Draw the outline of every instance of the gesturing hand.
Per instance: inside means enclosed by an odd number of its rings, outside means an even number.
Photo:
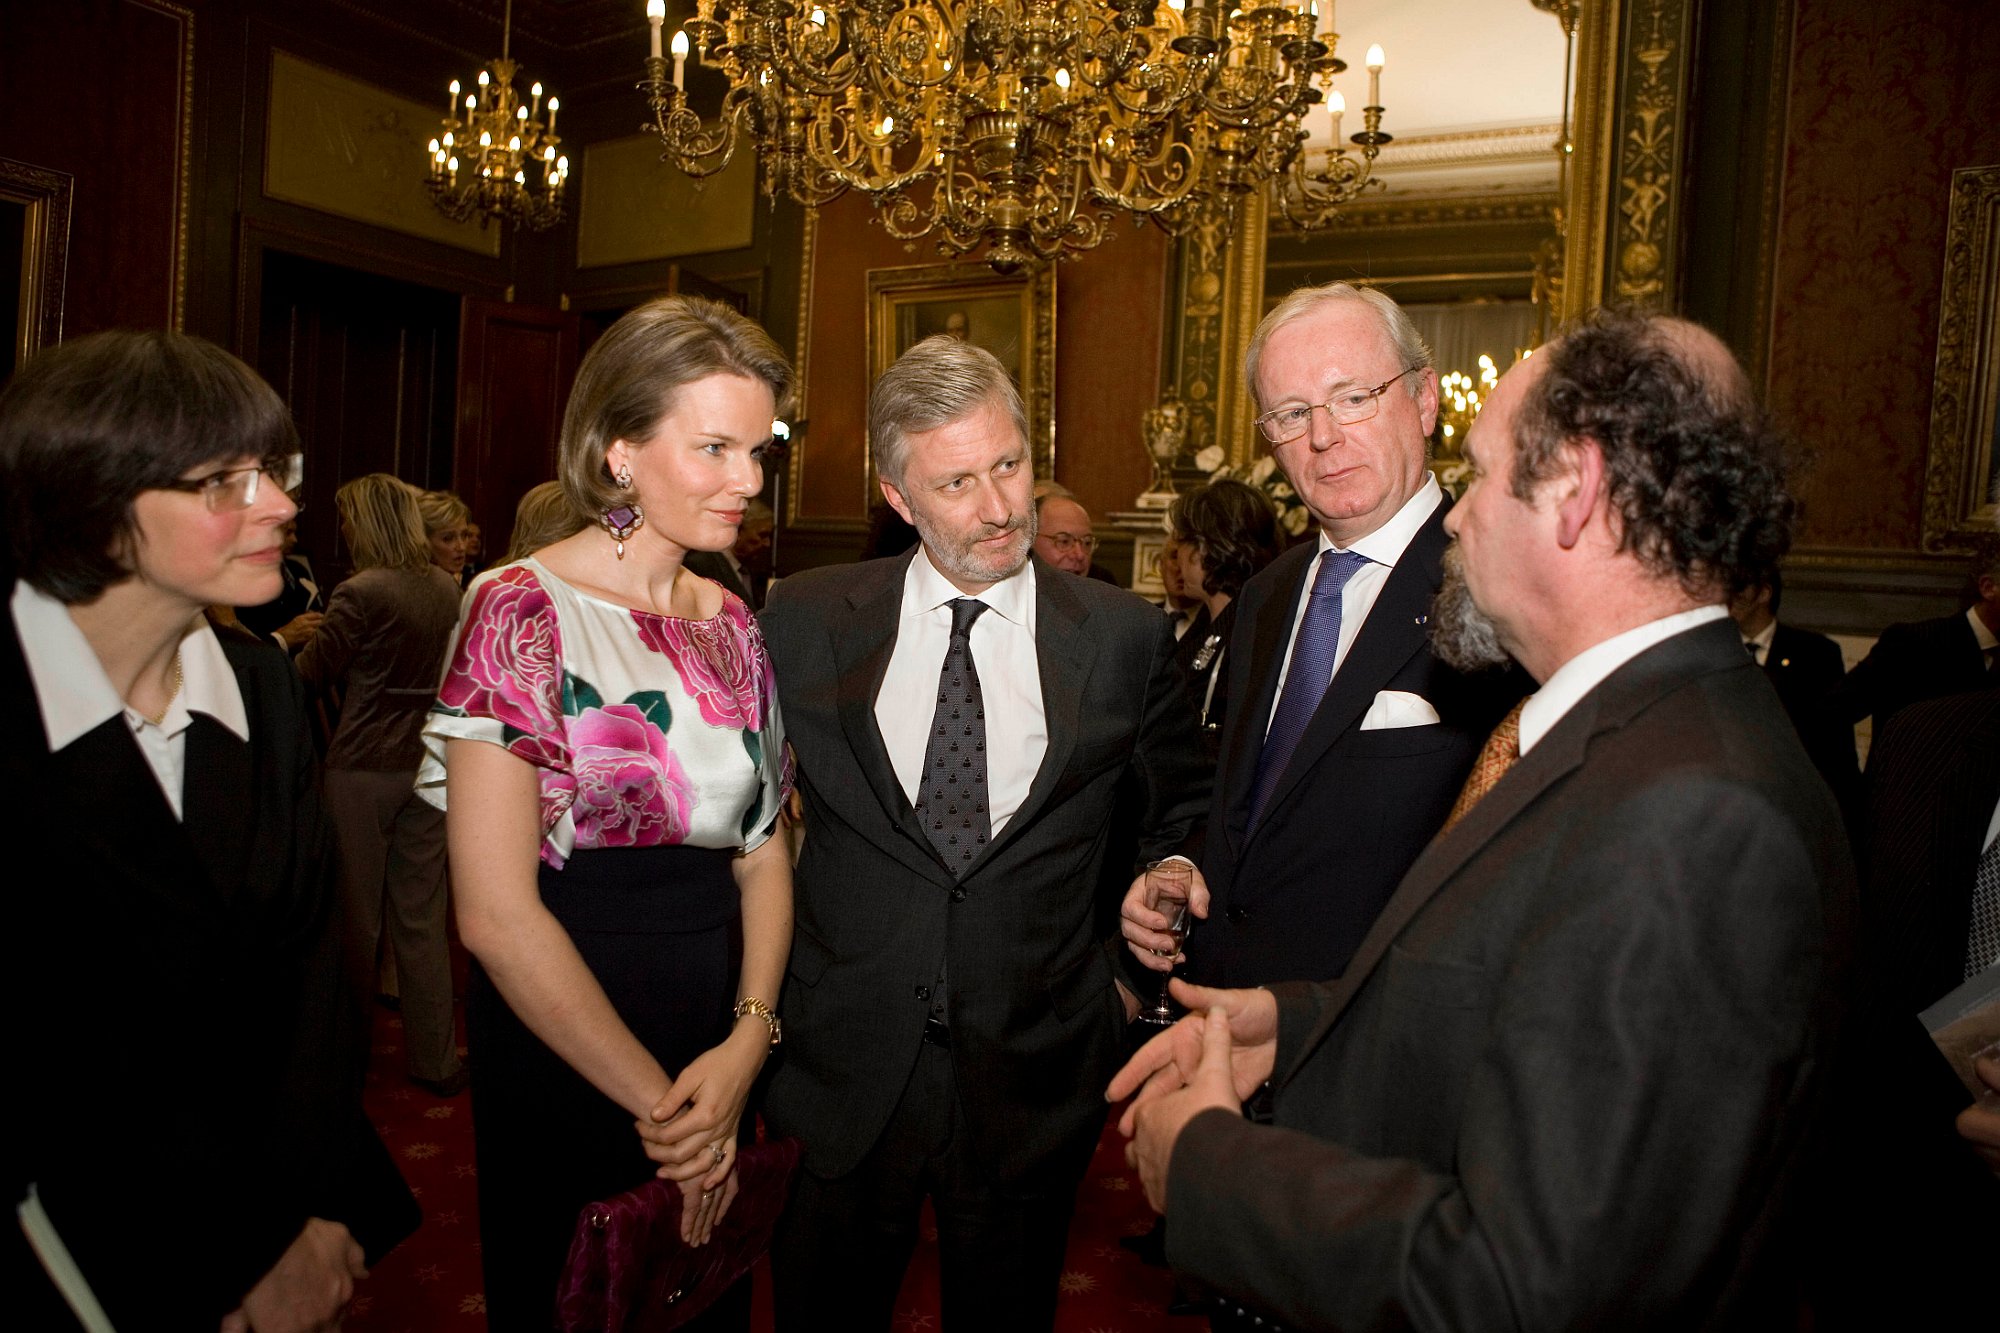
[[[1229,1050],[1231,1089],[1238,1105],[1272,1074],[1276,1053],[1277,1009],[1275,998],[1265,990],[1224,990],[1193,986],[1177,979],[1171,983],[1171,995],[1190,1010],[1183,1019],[1144,1045],[1118,1073],[1107,1090],[1107,1099],[1116,1102],[1139,1093],[1120,1121],[1119,1130],[1129,1138],[1133,1133],[1134,1115],[1139,1108],[1188,1084],[1203,1057],[1207,1012],[1218,1008],[1229,1016],[1234,1041]]]
[[[1187,1122],[1205,1110],[1217,1107],[1235,1112],[1242,1103],[1233,1085],[1231,1026],[1227,1010],[1219,1004],[1207,1011],[1201,1034],[1200,1056],[1179,1089],[1136,1102],[1121,1123],[1132,1122],[1131,1139],[1126,1152],[1127,1163],[1138,1172],[1149,1203],[1163,1216],[1166,1210],[1169,1169],[1175,1144]]]
[[[312,1217],[275,1264],[246,1295],[241,1307],[224,1318],[220,1333],[316,1333],[338,1329],[342,1312],[354,1293],[354,1283],[367,1276],[362,1249],[343,1224]]]

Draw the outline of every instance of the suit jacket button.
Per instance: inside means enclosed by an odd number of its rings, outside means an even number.
[[[1232,906],[1226,909],[1225,915],[1228,921],[1233,924],[1241,925],[1250,918],[1251,914],[1248,909],[1238,906]]]
[[[966,891],[961,887],[954,887],[950,892],[950,900],[955,903],[964,901],[966,897]]]
[[[918,985],[914,989],[914,994],[916,999],[921,1002],[928,1002],[931,995],[930,987]]]

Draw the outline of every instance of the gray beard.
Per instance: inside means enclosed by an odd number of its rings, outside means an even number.
[[[1463,555],[1455,542],[1443,553],[1443,582],[1433,602],[1430,627],[1433,652],[1444,664],[1463,672],[1483,671],[1511,665],[1512,657],[1502,645],[1497,627],[1475,604],[1464,576]]]
[[[1037,512],[1031,504],[1014,529],[1017,548],[1003,560],[991,559],[983,561],[974,554],[973,545],[978,539],[998,534],[983,529],[971,538],[960,540],[936,527],[921,509],[912,506],[913,524],[937,568],[948,577],[973,582],[997,583],[1018,572],[1027,561],[1037,532]]]

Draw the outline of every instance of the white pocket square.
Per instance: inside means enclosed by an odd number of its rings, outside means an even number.
[[[1377,693],[1359,727],[1362,731],[1413,727],[1441,723],[1440,715],[1426,699],[1414,693],[1384,690]]]

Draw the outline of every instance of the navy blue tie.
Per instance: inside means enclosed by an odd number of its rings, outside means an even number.
[[[1297,633],[1281,695],[1259,758],[1253,793],[1250,826],[1253,830],[1260,821],[1266,805],[1330,683],[1339,642],[1342,616],[1342,591],[1350,579],[1371,561],[1359,554],[1328,549],[1321,557],[1305,613]]]

